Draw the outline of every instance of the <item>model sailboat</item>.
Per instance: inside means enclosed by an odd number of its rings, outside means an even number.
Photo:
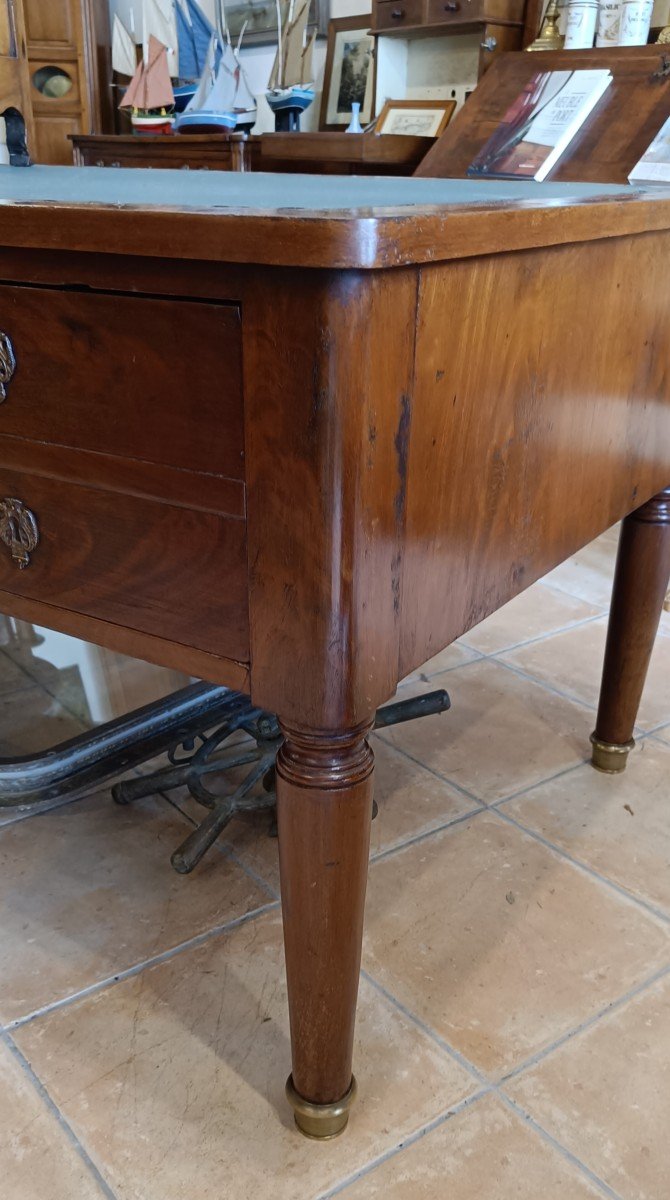
[[[175,88],[175,104],[177,112],[182,112],[195,96],[199,81],[203,79],[207,64],[208,52],[211,40],[215,35],[215,29],[203,12],[196,0],[174,0],[174,8],[178,47],[179,83]]]
[[[222,0],[219,0],[217,16],[218,32],[213,35],[210,41],[205,65],[197,91],[184,111],[178,115],[174,126],[177,132],[201,133],[236,129],[247,131],[255,124],[257,116],[255,99],[249,87],[239,56],[245,26],[242,30],[235,51],[231,44]]]
[[[313,51],[316,35],[315,31],[309,38],[306,34],[311,0],[277,0],[278,44],[277,53],[269,80],[266,95],[269,106],[275,114],[275,126],[277,130],[299,130],[300,114],[307,109],[314,99]]]
[[[168,63],[168,48],[150,33],[142,58],[120,103],[119,108],[130,110],[132,123],[134,131],[140,133],[158,133],[171,132],[173,121],[174,96]]]

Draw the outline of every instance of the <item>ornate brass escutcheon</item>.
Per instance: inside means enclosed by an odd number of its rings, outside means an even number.
[[[12,344],[8,335],[0,330],[0,402],[5,401],[7,393],[6,389],[14,374],[16,369],[16,361]]]
[[[7,497],[0,501],[0,539],[11,549],[12,559],[20,569],[25,569],[30,564],[30,553],[37,547],[39,540],[39,532],[35,515],[20,500]]]

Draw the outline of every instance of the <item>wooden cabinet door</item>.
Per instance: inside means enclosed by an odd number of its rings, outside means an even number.
[[[29,147],[33,144],[32,114],[29,87],[24,18],[21,0],[0,0],[0,112],[11,105],[20,110],[27,124]],[[4,142],[4,129],[1,135]]]

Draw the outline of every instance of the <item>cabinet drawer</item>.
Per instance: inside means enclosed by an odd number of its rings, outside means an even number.
[[[471,22],[484,22],[492,20],[518,22],[523,20],[524,0],[427,0],[427,23],[432,24],[465,24]]]
[[[48,288],[0,286],[0,373],[6,398],[0,405],[0,433],[243,479],[243,433],[240,312],[237,306],[119,294],[71,292]]]
[[[0,468],[0,590],[240,661],[249,660],[245,521],[238,519]],[[14,534],[23,535],[24,548],[7,546],[6,500],[19,500],[30,512],[16,511],[12,523]],[[31,513],[40,536],[36,546],[31,550]]]
[[[375,7],[375,28],[382,29],[402,28],[404,26],[414,26],[422,24],[424,17],[424,0],[379,0]]]

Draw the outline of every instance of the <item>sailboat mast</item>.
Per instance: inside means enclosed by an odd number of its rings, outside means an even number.
[[[277,79],[276,83],[279,87],[283,86],[283,68],[282,27],[281,4],[281,0],[276,0],[277,22],[278,40],[277,63],[278,68],[277,73]]]

